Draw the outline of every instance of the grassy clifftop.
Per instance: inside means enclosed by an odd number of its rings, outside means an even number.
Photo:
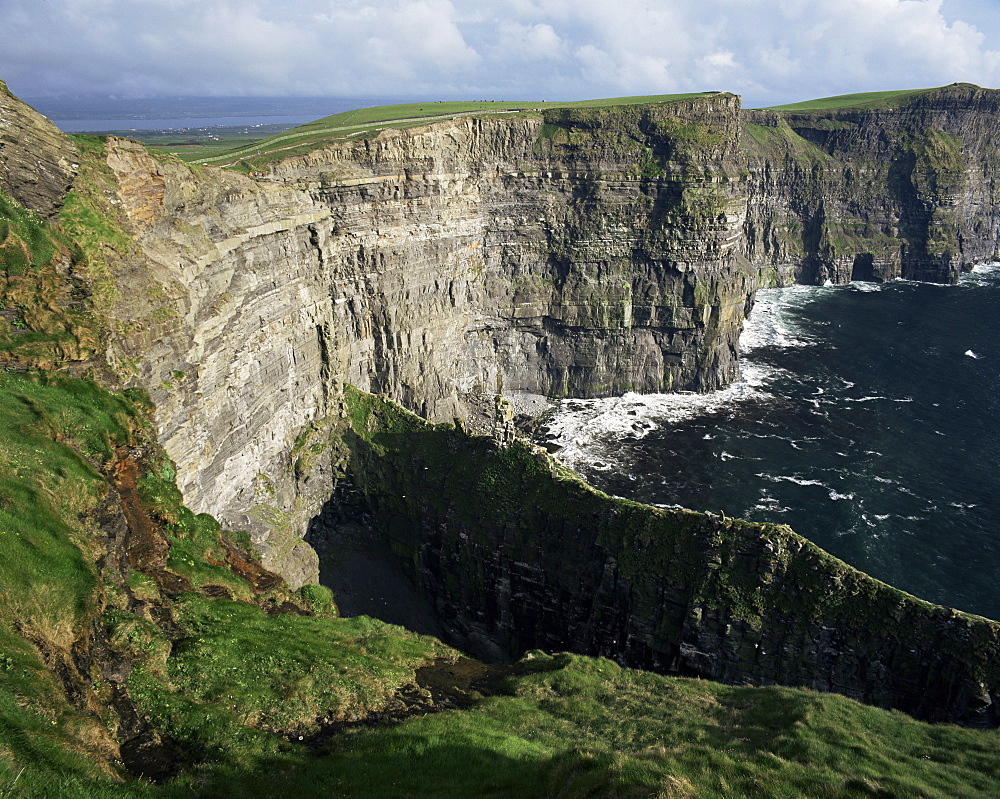
[[[717,92],[624,97],[566,102],[526,101],[453,101],[410,103],[353,110],[322,118],[292,130],[234,150],[210,154],[200,153],[187,156],[196,163],[251,170],[258,169],[283,158],[308,152],[333,141],[371,137],[386,129],[413,127],[463,116],[508,115],[523,113],[538,113],[548,109],[573,108],[598,108],[669,103],[717,94]]]
[[[367,618],[337,619],[320,590],[293,596],[251,567],[209,517],[194,517],[177,504],[167,464],[151,450],[141,397],[110,394],[89,381],[50,375],[15,375],[0,379],[0,440],[5,478],[0,485],[0,570],[4,592],[0,621],[0,790],[3,796],[176,797],[199,796],[570,797],[886,796],[955,797],[989,795],[1000,783],[997,733],[925,724],[898,713],[866,707],[842,697],[786,688],[742,688],[624,669],[607,660],[535,652],[511,669],[462,664],[440,643]],[[130,506],[161,532],[165,550],[159,562],[130,540],[143,525],[115,509],[129,506],[124,451],[150,450],[137,482],[140,504]],[[123,765],[158,782],[131,776]]]
[[[182,506],[171,465],[156,442],[150,404],[141,391],[112,391],[113,376],[100,366],[100,352],[116,330],[108,311],[117,303],[111,271],[135,252],[115,212],[96,140],[78,139],[81,180],[51,218],[30,212],[6,194],[0,200],[0,539],[0,797],[358,796],[631,797],[870,795],[943,797],[990,795],[1000,783],[997,732],[928,724],[841,697],[788,688],[742,688],[624,669],[605,659],[536,652],[512,668],[491,668],[464,660],[439,641],[367,618],[339,619],[330,593],[313,585],[294,593],[255,561],[244,536]],[[441,430],[430,452],[464,465],[453,499],[465,522],[482,511],[507,522],[517,521],[520,481],[537,479],[543,466],[533,455],[496,459],[492,443]],[[423,435],[424,423],[375,398],[357,395],[353,407],[353,434],[389,465],[401,433]],[[601,546],[620,548],[629,578],[660,567],[659,560],[639,557],[641,545],[667,558],[655,529],[639,529],[656,511],[630,503],[611,503],[623,526],[607,532]],[[539,496],[553,507],[601,508],[609,501],[567,474],[550,475]],[[745,584],[755,573],[747,560],[720,589],[748,625],[764,611]],[[810,592],[811,609],[824,613],[821,591]],[[680,566],[687,570],[696,554],[690,545]],[[740,524],[719,531],[705,527],[735,540]],[[395,467],[411,469],[418,460],[403,457]],[[445,496],[432,485],[427,501]]]
[[[816,111],[846,108],[866,108],[871,109],[892,107],[905,103],[915,95],[924,94],[935,89],[914,89],[910,90],[878,91],[855,93],[834,96],[767,107],[766,110],[785,111]]]

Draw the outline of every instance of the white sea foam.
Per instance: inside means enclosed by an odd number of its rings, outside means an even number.
[[[846,397],[842,398],[842,401],[855,403],[877,401],[881,400],[902,403],[908,403],[913,402],[913,398],[907,397],[894,398],[875,395],[877,396],[869,396],[858,398],[852,398]]]
[[[624,438],[641,439],[664,423],[676,423],[716,411],[731,404],[770,396],[757,387],[746,382],[739,382],[725,389],[707,394],[684,393],[672,394],[647,394],[627,393],[623,396],[598,399],[572,399],[560,401],[552,418],[546,425],[546,431],[552,444],[561,448],[554,454],[559,460],[572,468],[583,463],[601,462],[603,469],[614,468],[616,442]]]
[[[832,489],[821,481],[803,478],[797,476],[779,475],[773,475],[765,473],[756,473],[756,476],[767,481],[776,483],[779,482],[788,482],[803,486],[819,486],[831,491]]]
[[[744,357],[740,364],[741,380],[725,389],[709,393],[647,394],[627,393],[619,397],[586,400],[574,399],[560,401],[546,428],[548,440],[558,449],[554,456],[570,467],[586,464],[604,470],[615,467],[615,442],[624,439],[642,439],[662,423],[673,424],[714,412],[733,404],[772,398],[764,387],[785,371]],[[784,289],[771,289],[758,292],[755,307],[744,329],[739,345],[744,353],[763,346],[806,346],[815,342],[801,333],[788,310],[790,306],[810,300],[820,288],[811,286],[795,286]]]
[[[973,267],[971,271],[960,276],[959,281],[959,285],[977,285],[982,286],[995,283],[1000,274],[1000,261],[987,264],[980,264]]]
[[[885,284],[871,282],[855,281],[848,284],[848,288],[851,290],[863,292],[878,292],[883,290]]]
[[[808,346],[816,343],[815,339],[803,333],[800,326],[796,324],[792,311],[797,306],[810,301],[826,288],[813,286],[793,286],[779,289],[765,289],[757,292],[753,310],[746,321],[739,342],[740,351],[745,354],[762,347],[773,346],[781,347]]]

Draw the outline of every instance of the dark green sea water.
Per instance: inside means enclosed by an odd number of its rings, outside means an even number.
[[[743,340],[744,382],[707,396],[628,395],[607,400],[564,402],[550,428],[563,459],[603,491],[647,502],[727,512],[731,516],[784,523],[858,568],[927,600],[1000,620],[1000,266],[978,267],[955,287],[899,281],[883,285],[857,283],[842,287],[799,287],[761,292]]]

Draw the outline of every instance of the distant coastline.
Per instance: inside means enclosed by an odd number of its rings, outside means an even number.
[[[211,128],[242,128],[267,126],[269,132],[276,132],[309,122],[317,118],[312,115],[295,115],[293,116],[260,116],[230,117],[222,116],[187,118],[96,118],[74,119],[55,119],[51,120],[65,133],[94,133],[136,131],[181,131]]]

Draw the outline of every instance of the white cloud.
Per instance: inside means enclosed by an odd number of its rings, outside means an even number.
[[[564,56],[564,45],[562,40],[550,24],[542,23],[531,25],[506,22],[499,25],[499,45],[501,50],[500,57],[504,54],[515,54],[520,58],[536,60],[557,60]]]
[[[61,0],[5,0],[0,7],[0,73],[19,94],[104,92],[142,94],[402,94],[488,96],[581,97],[721,89],[747,92],[752,101],[770,102],[844,92],[935,85],[964,80],[994,86],[1000,83],[1000,8],[991,0],[735,0],[492,0]]]

